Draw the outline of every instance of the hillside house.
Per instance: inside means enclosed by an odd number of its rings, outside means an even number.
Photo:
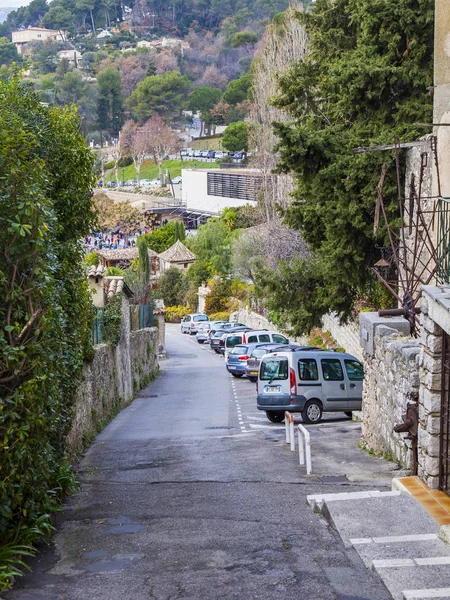
[[[181,241],[177,240],[171,247],[159,255],[161,273],[171,267],[175,267],[186,272],[190,265],[195,262],[196,258],[195,254],[188,249]]]
[[[12,32],[12,42],[16,46],[18,53],[22,55],[24,54],[24,50],[27,44],[33,41],[44,41],[50,39],[58,41],[64,41],[65,37],[64,32],[57,30],[51,30],[43,28],[30,26],[26,29],[20,30]]]

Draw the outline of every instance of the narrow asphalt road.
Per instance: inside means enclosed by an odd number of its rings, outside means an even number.
[[[33,573],[17,581],[16,588],[3,596],[7,600],[232,600],[302,600],[388,600],[390,596],[379,579],[364,567],[354,551],[345,548],[338,537],[306,504],[307,493],[342,491],[343,484],[359,489],[372,483],[366,473],[359,482],[357,472],[352,479],[327,477],[308,479],[282,441],[284,427],[270,424],[256,409],[254,385],[245,380],[232,381],[224,367],[223,359],[179,332],[179,326],[167,326],[167,360],[163,361],[160,376],[98,436],[81,461],[81,489],[66,505],[51,546],[44,548],[33,564]],[[330,418],[317,433],[318,448],[334,436],[333,454],[339,453],[339,436],[358,434],[349,420]],[[326,434],[337,423],[334,435]]]

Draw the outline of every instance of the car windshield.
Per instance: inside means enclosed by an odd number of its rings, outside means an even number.
[[[264,381],[285,380],[288,378],[288,362],[286,358],[270,358],[263,360],[260,379]]]
[[[246,355],[248,351],[248,346],[240,345],[239,345],[233,348],[230,353],[232,355]]]

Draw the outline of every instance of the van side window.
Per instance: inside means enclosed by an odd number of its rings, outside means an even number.
[[[250,343],[256,343],[258,340],[256,335],[251,335],[253,336],[248,336],[247,340],[249,344]]]
[[[279,334],[273,334],[272,338],[274,343],[285,344],[289,343],[288,342],[288,340],[283,336]]]
[[[287,359],[282,359],[270,358],[263,361],[261,370],[261,374],[260,379],[264,381],[286,380],[288,377],[288,363]]]
[[[304,381],[313,381],[318,380],[318,372],[317,363],[315,359],[304,358],[306,359],[299,359],[298,364],[298,371],[300,379]]]
[[[355,380],[360,381],[364,379],[364,373],[363,366],[358,361],[352,360],[344,360],[345,367],[349,380]]]
[[[344,377],[341,363],[339,359],[321,359],[321,363],[323,375],[324,380],[329,381],[343,381]]]
[[[257,337],[259,337],[259,342],[271,342],[270,335],[266,334],[261,334]]]

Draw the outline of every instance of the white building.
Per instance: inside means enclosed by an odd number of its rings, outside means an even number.
[[[64,33],[57,30],[51,30],[43,28],[30,26],[26,29],[20,30],[12,32],[12,43],[14,43],[17,49],[19,54],[23,54],[25,46],[30,42],[35,41],[44,41],[48,39],[53,39],[59,41],[64,41]]]
[[[227,170],[219,169],[182,169],[182,200],[187,209],[197,212],[203,212],[207,214],[218,214],[226,207],[238,207],[249,204],[256,205],[258,197],[258,193],[262,183],[262,173],[257,170],[231,169]]]
[[[72,50],[62,50],[58,52],[58,57],[59,61],[65,59],[73,66],[78,66],[81,60],[82,56],[81,52],[78,51],[74,49],[70,49]]]

